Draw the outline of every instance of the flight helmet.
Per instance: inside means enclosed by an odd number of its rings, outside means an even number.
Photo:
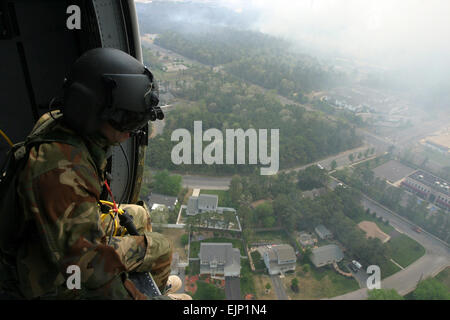
[[[158,105],[159,101],[157,84],[151,72],[140,62],[126,53],[117,49],[109,48],[98,48],[87,51],[74,63],[64,84],[64,92],[63,105],[61,109],[65,123],[74,130],[81,134],[86,135],[97,132],[101,123],[106,121],[117,130],[124,132],[135,132],[143,128],[150,121],[161,120],[165,117]]]

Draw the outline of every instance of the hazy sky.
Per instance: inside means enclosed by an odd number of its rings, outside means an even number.
[[[423,65],[425,61],[432,61],[435,67],[439,68],[443,66],[450,67],[450,0],[276,0],[219,0],[223,4],[232,8],[237,12],[242,12],[251,8],[256,8],[262,11],[262,18],[257,24],[258,30],[274,35],[283,36],[303,44],[307,44],[319,49],[335,51],[387,66],[413,65]]]
[[[219,3],[239,13],[255,10],[259,12],[260,19],[254,22],[254,27],[259,31],[289,39],[300,45],[324,52],[329,56],[339,55],[357,59],[383,68],[403,70],[404,78],[424,79],[431,83],[440,82],[450,82],[450,0],[193,0],[197,2],[212,2]]]

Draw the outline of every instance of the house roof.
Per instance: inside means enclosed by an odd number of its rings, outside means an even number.
[[[200,194],[198,198],[198,208],[202,209],[207,208],[217,208],[218,202],[218,195],[202,194]]]
[[[149,197],[149,206],[151,207],[155,204],[159,204],[167,206],[167,207],[175,205],[177,201],[177,197],[165,195],[163,194],[151,193],[151,194]]]
[[[314,264],[314,265],[319,266],[330,263],[335,261],[338,262],[342,260],[344,256],[341,250],[337,245],[331,244],[332,245],[328,245],[313,249],[312,251],[311,260]]]
[[[188,201],[187,209],[187,213],[197,213],[198,211],[198,197],[193,197],[191,196]]]
[[[278,261],[280,263],[286,262],[294,260],[295,261],[296,260],[296,256],[293,248],[289,245],[283,244],[285,245],[278,245],[273,247],[277,255]]]
[[[323,225],[318,225],[315,229],[316,233],[322,238],[324,238],[328,236],[330,236],[333,234]]]
[[[229,273],[240,272],[240,250],[236,248],[233,248],[231,243],[208,243],[202,242],[200,246],[200,250],[199,255],[201,264],[208,264],[213,261],[216,261],[218,265],[223,265],[225,274]]]
[[[200,245],[200,250],[199,254],[201,263],[208,263],[214,260],[221,264],[223,264],[231,259],[231,253],[230,249],[232,249],[232,243],[206,243],[202,242]]]
[[[289,261],[289,262],[293,260],[296,261],[296,257],[294,249],[289,245],[285,244],[281,244],[283,245],[276,245],[272,246],[271,250],[267,250],[268,257],[270,261],[276,261],[276,263],[284,263]]]

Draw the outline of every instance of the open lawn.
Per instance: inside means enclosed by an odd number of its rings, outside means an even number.
[[[391,258],[403,267],[405,268],[421,257],[425,254],[425,248],[418,243],[414,240],[403,234],[390,240],[387,244],[390,254],[390,258]]]
[[[283,280],[286,292],[290,299],[295,300],[301,300],[316,299],[329,298],[344,294],[359,289],[359,283],[353,278],[347,278],[334,271],[331,266],[316,268],[312,264],[307,264],[306,271],[302,266],[297,265],[295,273],[288,273]],[[299,292],[297,293],[291,289],[291,280],[297,278],[299,282]]]
[[[195,300],[225,300],[225,290],[218,287],[212,284],[201,281],[196,282],[197,286],[197,290],[193,296],[194,301]]]
[[[289,239],[285,231],[281,230],[279,231],[272,231],[256,232],[255,234],[249,242],[250,243],[256,243],[260,241],[269,241],[273,243],[274,244],[279,244],[288,243]]]
[[[254,275],[253,277],[256,293],[256,298],[259,300],[277,300],[277,297],[270,278],[268,275]],[[266,284],[270,284],[271,288],[266,292]]]
[[[384,279],[392,275],[401,270],[400,268],[388,259],[384,259],[379,265],[381,273],[381,279]]]
[[[447,268],[439,273],[436,277],[436,279],[445,285],[450,291],[450,267],[447,267]]]

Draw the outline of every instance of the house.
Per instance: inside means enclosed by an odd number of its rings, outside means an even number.
[[[200,257],[200,274],[210,274],[214,278],[224,279],[226,277],[240,277],[240,250],[236,248],[233,248],[231,243],[206,243],[202,242],[200,246],[199,259]]]
[[[200,213],[213,211],[217,211],[218,207],[218,195],[201,194],[197,196],[191,196],[188,201],[187,209],[186,213],[188,214],[186,215],[195,215]]]
[[[330,264],[336,263],[342,260],[344,256],[342,250],[336,245],[332,244],[313,249],[312,251],[311,258],[312,263],[317,267],[321,267]]]
[[[290,271],[295,271],[296,263],[296,256],[293,248],[289,245],[284,244],[282,245],[274,245],[268,250],[264,252],[264,262],[267,268],[270,275],[281,274]]]
[[[302,197],[305,198],[313,199],[317,197],[325,195],[327,193],[327,189],[325,188],[317,188],[312,190],[306,191],[305,190],[302,194]]]
[[[322,240],[329,239],[331,239],[333,236],[331,232],[323,225],[318,225],[315,229],[315,231]]]
[[[155,210],[165,210],[163,209],[173,210],[178,202],[178,201],[177,197],[154,193],[151,193],[148,198],[148,204],[152,211]]]

